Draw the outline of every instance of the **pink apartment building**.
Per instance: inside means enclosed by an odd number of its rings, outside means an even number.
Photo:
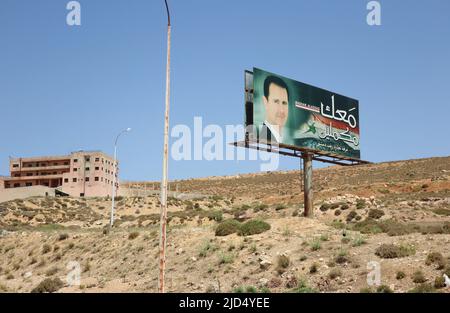
[[[24,158],[18,158],[10,159],[10,177],[0,177],[0,190],[3,189],[34,186],[39,185],[55,188],[71,196],[78,197],[112,196],[113,174],[118,175],[118,162],[114,165],[113,158],[99,151],[80,151],[63,156],[51,156]],[[116,178],[116,195],[119,184]]]

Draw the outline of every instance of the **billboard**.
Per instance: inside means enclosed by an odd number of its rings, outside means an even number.
[[[252,76],[250,72],[246,72],[246,125],[253,124],[260,141],[316,150],[328,154],[332,154],[345,157],[360,159],[359,104],[357,100],[332,92],[274,74],[254,67]],[[248,97],[251,92],[254,97]],[[253,89],[249,86],[252,82]]]

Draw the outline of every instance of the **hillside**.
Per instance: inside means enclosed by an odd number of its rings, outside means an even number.
[[[380,262],[382,290],[390,289],[395,292],[420,291],[450,292],[450,288],[443,288],[439,278],[445,271],[450,277],[450,157],[444,157],[374,164],[352,167],[332,167],[315,170],[313,180],[315,216],[312,220],[302,217],[303,194],[300,189],[300,173],[296,171],[249,174],[230,177],[215,177],[171,182],[171,186],[181,194],[207,195],[197,199],[183,200],[172,196],[169,200],[169,219],[167,263],[167,288],[169,292],[220,292],[241,291],[284,292],[375,292],[376,288],[367,286],[368,262]],[[111,231],[107,231],[111,200],[102,198],[67,198],[37,197],[0,203],[0,291],[29,292],[47,278],[59,278],[63,284],[54,288],[60,292],[156,292],[158,279],[159,203],[157,195],[118,197],[116,225]],[[69,262],[78,262],[81,270],[81,286],[68,286],[66,276],[71,270]],[[135,188],[147,189],[156,183],[133,183]]]

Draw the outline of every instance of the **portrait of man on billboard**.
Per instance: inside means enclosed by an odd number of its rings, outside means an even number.
[[[264,82],[263,93],[263,103],[265,110],[265,118],[260,133],[260,138],[271,142],[281,143],[284,142],[284,129],[288,119],[289,109],[289,93],[287,84],[280,78],[275,76],[268,76]]]

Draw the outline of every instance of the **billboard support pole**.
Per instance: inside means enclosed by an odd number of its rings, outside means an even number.
[[[313,203],[312,180],[312,162],[313,154],[309,153],[302,153],[303,165],[304,187],[304,217],[313,217]]]

